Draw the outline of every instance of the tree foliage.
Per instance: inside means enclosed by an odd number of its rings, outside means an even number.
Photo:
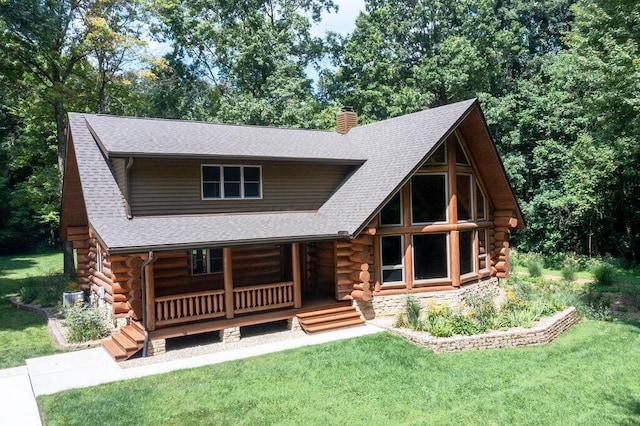
[[[0,247],[22,250],[55,235],[60,197],[59,169],[64,152],[65,110],[310,128],[331,128],[340,105],[352,105],[365,123],[478,96],[515,192],[528,220],[528,228],[516,235],[518,245],[527,250],[614,254],[637,260],[640,242],[640,4],[629,0],[459,0],[368,0],[351,35],[312,36],[311,26],[338,9],[332,0],[244,0],[233,2],[217,0],[53,0],[0,0],[0,196]],[[149,39],[169,45],[162,57],[147,57],[143,47]],[[308,77],[311,69],[320,71],[316,84]]]

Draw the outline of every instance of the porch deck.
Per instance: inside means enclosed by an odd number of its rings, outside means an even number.
[[[240,327],[265,323],[292,318],[299,314],[333,308],[351,306],[351,301],[338,301],[329,297],[315,297],[314,299],[304,300],[302,308],[295,308],[281,309],[262,313],[242,314],[230,319],[220,318],[205,320],[184,324],[163,327],[149,332],[150,339],[164,339],[210,332],[233,327]]]

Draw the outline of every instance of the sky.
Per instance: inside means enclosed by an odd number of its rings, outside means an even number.
[[[355,21],[360,11],[365,11],[364,0],[333,0],[338,5],[339,9],[338,13],[329,14],[325,12],[319,25],[312,26],[312,35],[317,36],[322,36],[327,31],[333,31],[345,35],[352,32],[355,27]]]

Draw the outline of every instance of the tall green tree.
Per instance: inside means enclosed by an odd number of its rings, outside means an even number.
[[[244,0],[236,2],[209,0],[195,2],[178,0],[170,3],[158,2],[158,9],[168,38],[183,57],[190,61],[199,76],[209,82],[220,98],[219,110],[212,112],[212,119],[237,123],[308,127],[313,125],[312,117],[318,112],[319,107],[313,96],[312,82],[306,75],[307,68],[319,62],[324,54],[324,41],[310,34],[311,23],[319,21],[323,10],[335,10],[333,0]]]

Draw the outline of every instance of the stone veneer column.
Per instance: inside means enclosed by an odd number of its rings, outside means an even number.
[[[149,356],[153,356],[161,354],[166,352],[166,340],[164,339],[158,339],[156,340],[151,340],[149,343],[147,350],[147,355]]]
[[[231,343],[239,341],[241,337],[240,331],[240,327],[231,327],[220,330],[220,338],[223,343]]]

